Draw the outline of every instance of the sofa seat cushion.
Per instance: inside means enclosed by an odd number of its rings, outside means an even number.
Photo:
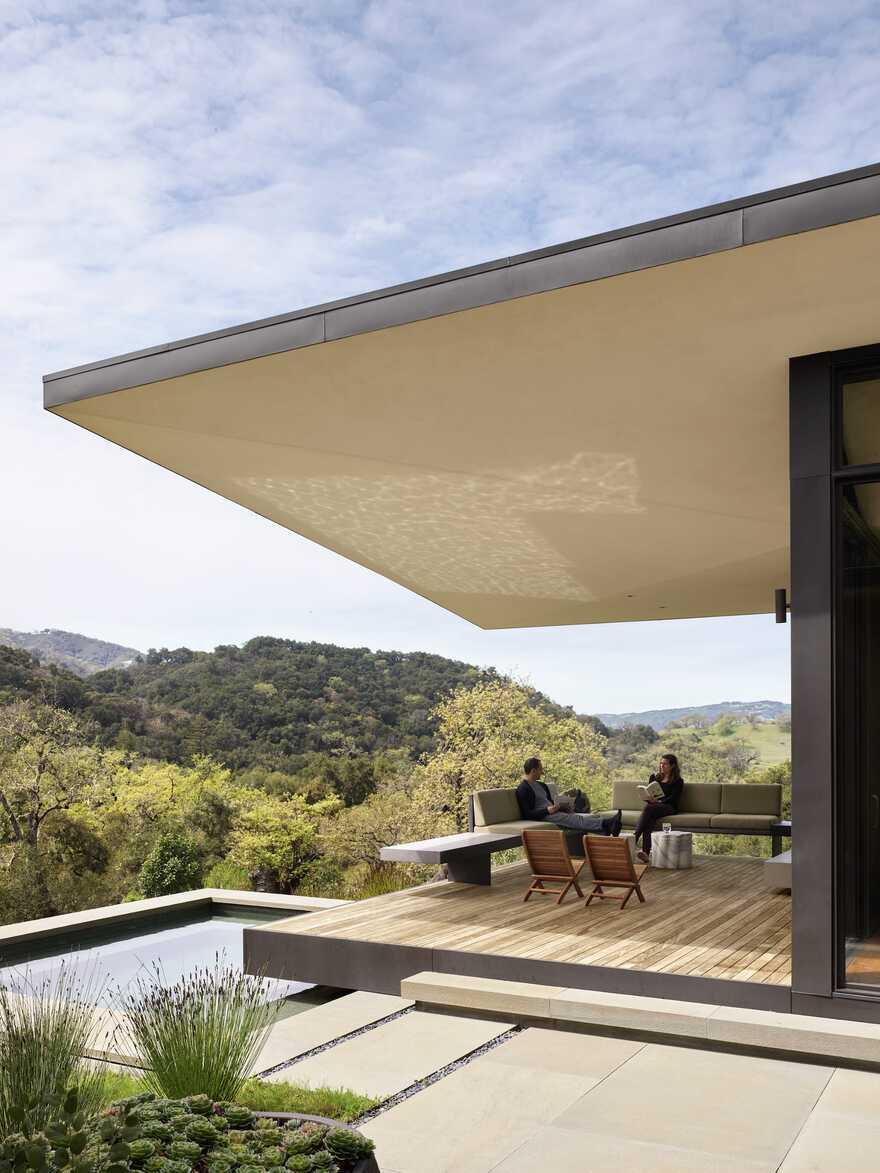
[[[773,816],[777,819],[781,817],[782,803],[782,787],[778,784],[736,783],[724,783],[722,790],[722,802],[720,810],[721,815],[749,815],[753,814]]]
[[[503,834],[521,833],[523,829],[540,829],[546,826],[541,821],[516,819],[487,825],[475,824],[474,830],[476,833],[485,832]],[[562,830],[551,824],[547,824],[545,829]]]
[[[711,821],[711,829],[747,830],[753,828],[757,831],[766,833],[772,825],[778,821],[777,816],[764,814],[721,814],[713,817]]]
[[[622,811],[622,826],[628,828],[632,829],[636,825],[641,814],[641,809],[624,809]],[[594,815],[604,818],[611,818],[615,816],[617,812],[616,808],[606,810],[589,812]]]
[[[706,814],[688,813],[681,813],[665,817],[661,821],[661,823],[668,822],[675,828],[699,829],[704,828],[709,829],[712,825],[714,819],[721,816],[714,816]]]

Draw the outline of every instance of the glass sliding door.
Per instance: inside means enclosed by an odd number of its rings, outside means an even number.
[[[838,574],[835,628],[837,659],[836,699],[838,742],[837,816],[838,832],[839,919],[842,932],[842,975],[846,986],[880,986],[880,483],[872,482],[837,485]]]
[[[835,583],[834,613],[836,742],[836,848],[838,887],[838,983],[844,987],[880,995],[880,472],[880,374],[876,366],[845,367],[838,372],[836,468],[834,475]]]

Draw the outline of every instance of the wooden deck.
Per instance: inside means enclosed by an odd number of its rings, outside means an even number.
[[[571,893],[560,907],[548,897],[522,902],[529,878],[525,863],[518,863],[494,870],[491,888],[440,882],[273,924],[272,932],[384,945],[512,957],[783,986],[791,985],[791,897],[770,893],[761,884],[762,861],[747,857],[696,857],[694,869],[680,871],[648,869],[643,884],[647,902],[641,906],[633,899],[622,912],[618,904],[595,902],[588,908]]]

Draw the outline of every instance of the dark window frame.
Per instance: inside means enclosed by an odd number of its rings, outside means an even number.
[[[837,780],[842,772],[843,745],[840,729],[841,719],[838,704],[843,675],[840,618],[843,614],[842,600],[843,580],[843,540],[842,497],[847,486],[880,483],[880,461],[856,464],[846,462],[844,444],[845,387],[860,382],[880,379],[880,345],[832,354],[830,367],[832,404],[831,530],[832,600],[832,626],[834,769],[832,847],[835,890],[833,903],[834,929],[832,948],[833,974],[833,991],[836,996],[868,998],[880,1001],[880,986],[847,981],[843,907],[846,896],[845,858],[840,841],[842,833],[842,792]]]
[[[801,850],[793,853],[792,934],[792,1008],[815,1014],[836,1001],[850,1006],[854,1015],[877,1020],[880,988],[842,985],[844,956],[840,914],[842,854],[838,846],[838,736],[836,698],[839,690],[838,641],[834,623],[840,570],[840,530],[836,497],[846,483],[880,480],[880,462],[864,465],[843,465],[842,418],[843,383],[879,375],[880,344],[792,358],[789,363],[791,523],[792,671],[792,797],[794,832]]]

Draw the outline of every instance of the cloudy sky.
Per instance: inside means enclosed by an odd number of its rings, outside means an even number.
[[[788,697],[788,632],[767,618],[485,633],[370,573],[41,411],[40,376],[47,371],[875,161],[880,157],[880,10],[876,2],[624,0],[586,5],[582,0],[415,0],[235,0],[0,1],[0,235],[4,376],[0,390],[0,474],[4,551],[0,588],[0,626],[67,628],[137,646],[213,646],[263,633],[385,648],[426,649],[515,671],[582,710],[607,711],[723,700]]]

